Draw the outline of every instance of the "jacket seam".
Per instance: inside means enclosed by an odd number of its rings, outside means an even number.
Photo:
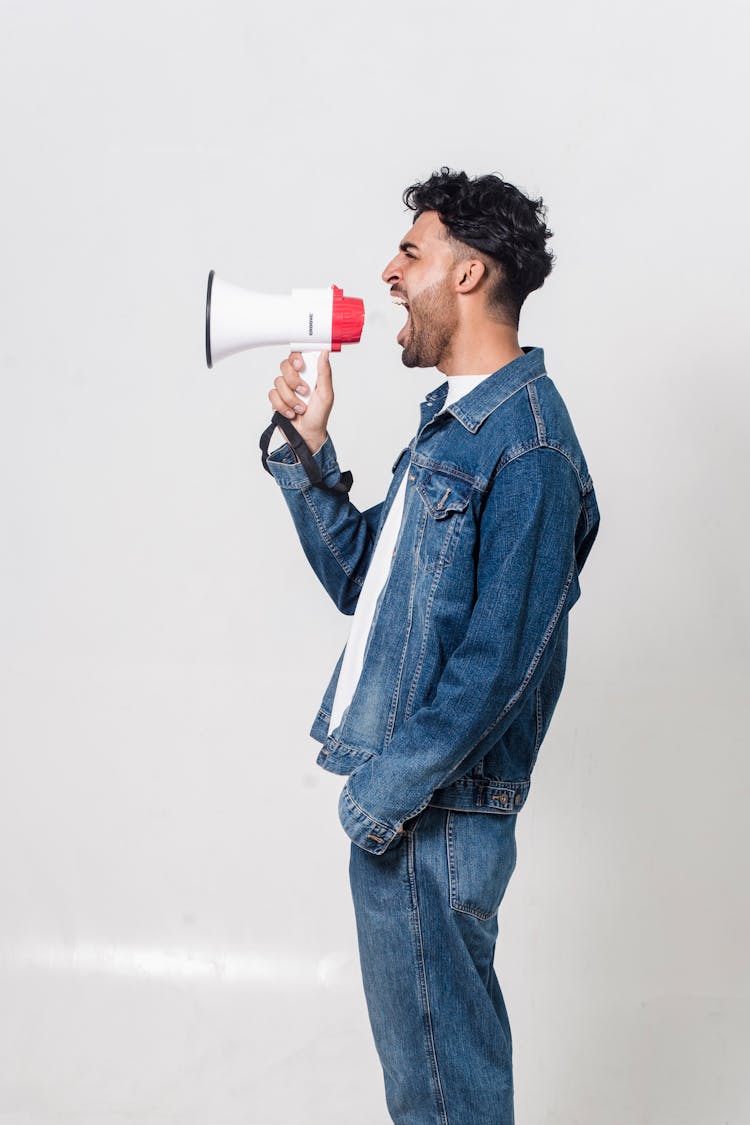
[[[310,509],[321,537],[328,548],[331,554],[349,579],[361,588],[363,584],[363,580],[354,575],[353,571],[344,560],[328,533],[321,519],[318,511],[312,499],[310,489],[302,489],[301,493]]]
[[[487,482],[486,478],[470,474],[456,467],[413,452],[411,460],[412,465],[429,471],[458,479],[469,485],[472,489],[481,492],[486,488]]]
[[[426,603],[422,641],[417,659],[417,663],[408,695],[404,715],[404,720],[409,719],[416,694],[417,688],[424,662],[433,604],[442,571],[442,566],[438,566],[435,571]]]
[[[566,601],[569,589],[576,571],[575,558],[571,564],[563,591],[543,637],[519,686],[502,710],[478,738],[477,744],[482,742],[512,709],[522,696],[532,678],[561,614]]]
[[[536,427],[538,439],[541,444],[546,444],[546,429],[540,408],[539,400],[535,386],[531,382],[527,386],[527,392]]]
[[[575,474],[580,493],[585,494],[586,490],[575,462],[565,448],[557,443],[549,440],[542,441],[538,440],[528,444],[520,448],[516,448],[506,459],[502,460],[491,479],[491,485],[508,465],[514,462],[524,455],[539,449],[549,449],[555,451],[566,460]]]
[[[537,759],[542,739],[543,715],[541,701],[541,689],[538,685],[535,692],[535,712],[536,726],[534,747],[532,753],[531,767],[532,771]]]
[[[401,692],[402,677],[412,629],[414,600],[418,571],[418,567],[414,565],[409,595],[409,604],[405,635],[399,667],[388,717],[383,747],[388,745],[392,738],[398,709],[398,704]],[[422,515],[423,522],[420,536],[416,548],[416,556],[418,559],[425,530],[427,518],[426,509]]]
[[[547,371],[543,371],[538,374],[531,377],[512,390],[502,399],[496,403],[484,414],[477,417],[475,416],[468,420],[464,417],[454,412],[450,406],[445,409],[449,412],[471,432],[476,432],[492,413],[531,383],[547,375]]]

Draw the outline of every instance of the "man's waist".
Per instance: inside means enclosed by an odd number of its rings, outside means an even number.
[[[470,774],[458,779],[450,785],[436,790],[429,802],[432,806],[451,810],[480,812],[517,813],[525,803],[530,785],[530,777],[507,779],[483,775],[480,764]],[[332,734],[325,739],[317,758],[317,764],[328,771],[340,775],[349,775],[376,755],[376,752],[348,746]]]

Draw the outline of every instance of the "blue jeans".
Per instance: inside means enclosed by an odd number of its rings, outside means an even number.
[[[351,844],[350,873],[363,981],[372,1031],[384,1073],[386,1102],[395,1125],[514,1125],[510,1025],[493,963],[497,931],[497,912],[516,862],[515,816],[446,810],[430,806],[405,825],[401,842],[378,856]]]

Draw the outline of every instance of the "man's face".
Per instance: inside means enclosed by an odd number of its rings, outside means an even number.
[[[454,247],[446,239],[447,231],[436,212],[425,212],[420,215],[402,241],[397,254],[382,272],[382,279],[390,286],[392,295],[404,302],[408,311],[407,321],[396,338],[402,349],[402,363],[408,367],[438,367],[445,356],[458,323],[457,298],[451,283],[455,266]]]

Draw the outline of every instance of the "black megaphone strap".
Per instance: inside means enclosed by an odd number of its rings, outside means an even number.
[[[353,485],[353,474],[348,470],[341,473],[339,480],[336,484],[329,486],[323,482],[322,474],[318,465],[305,442],[290,420],[276,410],[273,415],[271,422],[261,435],[259,445],[262,456],[262,466],[270,475],[271,471],[267,466],[269,446],[273,432],[278,427],[284,434],[288,442],[305,470],[310,483],[312,485],[334,493],[347,494]]]

